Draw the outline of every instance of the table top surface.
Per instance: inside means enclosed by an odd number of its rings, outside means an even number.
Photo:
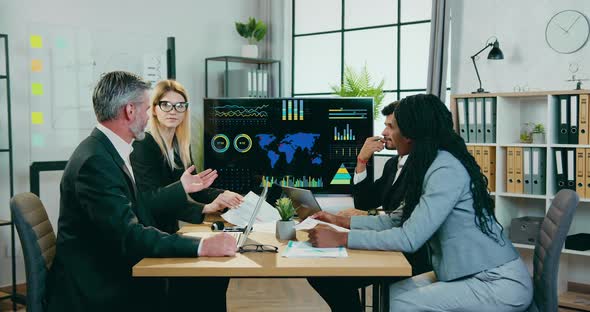
[[[411,266],[401,252],[359,250],[347,249],[348,258],[287,258],[281,256],[289,241],[276,239],[273,233],[253,231],[249,236],[247,243],[275,245],[279,248],[279,253],[259,252],[238,253],[233,257],[165,258],[145,258],[133,267],[133,276],[138,277],[208,277],[217,276],[240,277],[297,277],[330,276],[388,277],[411,276]],[[210,230],[210,224],[204,224],[183,226],[179,232],[203,237],[214,234]],[[297,241],[307,241],[307,233],[301,231],[297,231]]]

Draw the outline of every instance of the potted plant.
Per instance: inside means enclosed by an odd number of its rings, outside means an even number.
[[[531,123],[525,123],[523,126],[523,127],[520,134],[520,143],[532,143],[532,128]]]
[[[267,30],[267,25],[263,21],[250,17],[247,23],[235,22],[236,29],[239,35],[247,39],[249,44],[242,47],[242,57],[258,58],[258,48],[256,43],[263,39],[266,34]]]
[[[373,97],[374,101],[374,111],[373,115],[375,119],[380,115],[380,111],[384,95],[383,90],[384,82],[383,78],[379,83],[376,84],[372,82],[372,78],[369,73],[365,64],[359,74],[346,64],[345,68],[342,86],[330,86],[334,93],[334,94],[343,97]]]
[[[282,240],[291,240],[296,238],[295,223],[292,219],[295,213],[294,207],[290,198],[284,197],[277,199],[275,206],[279,213],[281,219],[277,221],[276,226],[276,235],[277,239]]]
[[[532,126],[532,143],[535,144],[544,144],[545,142],[545,129],[543,124],[541,123],[533,123]]]

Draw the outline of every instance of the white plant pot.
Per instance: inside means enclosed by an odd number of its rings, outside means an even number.
[[[532,133],[532,143],[535,144],[544,144],[545,142],[545,134],[543,133]]]
[[[295,223],[293,220],[287,221],[282,221],[280,220],[276,222],[276,238],[280,240],[293,240],[296,238]]]
[[[258,49],[257,45],[244,45],[243,47],[242,45],[241,53],[242,57],[255,58],[259,57],[258,56]]]

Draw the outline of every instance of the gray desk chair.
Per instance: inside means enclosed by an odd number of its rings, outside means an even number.
[[[55,255],[56,237],[47,215],[45,208],[39,198],[34,193],[23,193],[15,195],[11,200],[10,205],[14,223],[19,235],[24,257],[27,287],[27,293],[26,300],[27,312],[41,312],[45,310],[46,277]]]
[[[535,248],[533,261],[534,271],[533,282],[534,294],[533,301],[528,310],[530,312],[552,312],[558,310],[558,296],[557,283],[559,263],[561,252],[573,218],[574,214],[579,202],[579,196],[573,190],[562,190],[557,193],[541,225],[539,236]]]

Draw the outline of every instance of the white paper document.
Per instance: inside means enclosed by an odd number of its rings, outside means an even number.
[[[289,241],[289,242],[282,254],[283,257],[296,258],[343,258],[348,257],[347,251],[344,247],[328,248],[315,248],[308,242]]]
[[[351,230],[336,225],[319,220],[307,217],[304,221],[303,221],[294,227],[297,230],[308,230],[313,228],[317,225],[320,224],[324,224],[329,226],[335,229],[340,232],[348,232]]]
[[[247,225],[254,211],[257,202],[260,196],[250,191],[244,198],[244,200],[242,204],[236,208],[228,210],[227,212],[221,215],[226,221],[235,225],[243,227]],[[259,211],[254,224],[265,223],[275,221],[280,219],[280,215],[276,209],[265,201]]]

